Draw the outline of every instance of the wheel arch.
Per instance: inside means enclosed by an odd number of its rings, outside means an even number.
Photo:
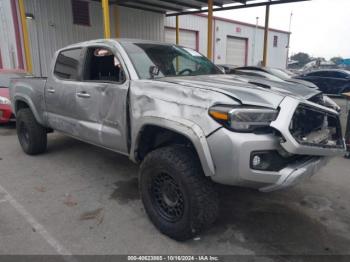
[[[154,149],[162,146],[169,142],[181,143],[182,144],[187,142],[193,147],[197,154],[204,172],[206,176],[211,176],[215,175],[215,169],[213,161],[204,131],[199,126],[194,123],[184,119],[178,120],[171,120],[159,117],[145,117],[142,121],[138,121],[139,123],[133,136],[134,137],[130,152],[130,158],[136,162],[140,162],[146,154]],[[162,145],[162,139],[165,139],[165,143]],[[167,140],[169,135],[171,139]],[[161,138],[159,139],[159,134]]]
[[[29,108],[32,112],[37,122],[43,125],[44,123],[43,119],[41,118],[32,101],[28,98],[24,96],[18,96],[18,95],[13,99],[15,100],[13,108],[15,116],[19,110],[23,108]]]

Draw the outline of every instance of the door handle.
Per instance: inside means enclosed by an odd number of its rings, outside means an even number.
[[[77,93],[77,96],[81,98],[90,98],[91,96],[91,95],[84,91]]]
[[[55,89],[51,88],[49,88],[47,89],[48,93],[55,93]]]

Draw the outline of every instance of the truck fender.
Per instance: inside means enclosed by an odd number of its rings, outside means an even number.
[[[32,112],[35,117],[36,121],[42,125],[44,125],[44,121],[43,120],[40,116],[30,97],[24,94],[16,94],[13,100],[14,100],[13,106],[13,111],[16,115],[18,109],[17,106],[18,102],[22,102],[26,103]]]
[[[164,128],[184,136],[191,141],[196,150],[202,166],[204,172],[206,176],[215,176],[215,167],[213,161],[204,131],[196,124],[188,120],[184,119],[178,119],[173,117],[170,119],[162,117],[156,116],[146,116],[138,119],[133,129],[133,133],[132,137],[135,138],[131,146],[130,153],[130,159],[136,163],[136,156],[137,148],[139,144],[141,136],[140,134],[144,127],[150,125],[159,127]]]

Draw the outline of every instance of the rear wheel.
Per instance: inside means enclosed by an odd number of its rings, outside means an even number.
[[[208,178],[204,176],[199,160],[195,153],[189,148],[182,146],[170,146],[168,147],[160,148],[148,154],[141,165],[140,174],[140,192],[145,209],[150,219],[159,230],[166,235],[178,241],[183,241],[191,238],[210,226],[216,220],[218,213],[218,196],[213,187],[213,183]]]
[[[29,108],[24,108],[19,110],[16,116],[16,125],[18,138],[21,146],[24,152],[30,155],[34,155],[42,153],[46,151],[47,145],[47,136],[46,129],[37,122],[33,114]]]

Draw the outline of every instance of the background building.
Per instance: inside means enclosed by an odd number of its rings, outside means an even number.
[[[56,50],[73,43],[94,39],[103,38],[103,25],[102,8],[100,3],[95,1],[67,0],[24,0],[25,9],[26,14],[30,41],[30,46],[33,63],[33,74],[40,76],[47,76],[53,54]],[[115,37],[117,33],[114,21],[118,20],[120,32],[120,37],[149,39],[161,41],[164,39],[164,14],[124,7],[118,7],[118,10],[111,8],[110,12],[111,20],[111,29],[112,37]],[[17,27],[19,23],[17,18],[10,19],[9,13],[14,7],[18,14],[18,5],[16,0],[1,0],[0,2],[2,7],[0,15],[1,16],[0,29],[5,32],[8,30],[8,36],[7,41],[1,41],[1,51],[3,59],[3,68],[10,68],[19,67],[19,63],[9,63],[6,57],[9,56],[12,60],[17,59],[15,48],[16,38],[12,31]],[[17,39],[20,43],[23,39]]]
[[[104,31],[102,7],[100,1],[75,0],[23,0],[29,36],[29,44],[33,67],[33,74],[37,76],[47,76],[53,54],[56,50],[73,43],[104,37]],[[263,28],[240,22],[215,17],[213,29],[213,59],[215,63],[222,64],[247,65],[256,64],[262,60],[263,46]],[[146,8],[141,10],[130,7],[111,5],[110,12],[111,37],[118,37],[137,38],[171,42],[175,42],[175,17],[165,17],[165,13],[151,11]],[[25,54],[19,6],[19,0],[0,0],[0,68],[25,68]],[[180,17],[180,44],[194,48],[204,54],[207,54],[207,17],[203,15],[185,15]],[[283,31],[270,29],[269,39],[268,66],[285,67],[287,59],[287,47],[289,33]]]
[[[214,36],[213,53],[214,62],[218,64],[231,64],[239,66],[248,65],[256,65],[263,60],[263,50],[264,28],[256,25],[241,22],[218,17],[214,17],[213,36]],[[205,55],[207,52],[207,16],[203,15],[185,15],[180,17],[180,44],[193,48]],[[285,31],[273,29],[269,29],[268,66],[285,68],[287,63],[288,51],[287,47],[290,34]],[[175,43],[175,17],[167,17],[165,20],[165,41]]]

